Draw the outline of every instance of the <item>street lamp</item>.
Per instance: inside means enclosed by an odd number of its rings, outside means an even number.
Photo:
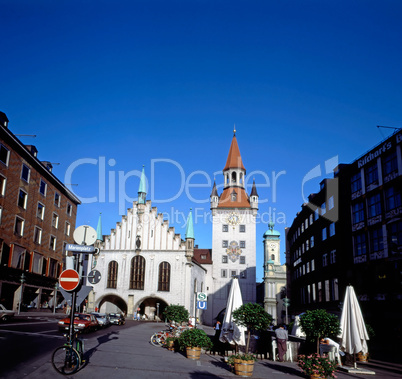
[[[18,306],[18,316],[20,313],[21,305],[23,298],[23,285],[25,281],[25,276],[23,272],[20,279],[21,285],[20,298]]]
[[[286,315],[285,322],[287,326],[288,323],[288,308],[290,305],[290,299],[286,297],[284,298],[283,299],[283,303],[285,307]]]
[[[159,322],[159,309],[160,303],[156,303],[157,309],[157,322]]]
[[[54,288],[55,292],[54,290],[53,306],[53,314],[57,313],[56,312],[56,308],[57,296],[58,285],[56,281]]]

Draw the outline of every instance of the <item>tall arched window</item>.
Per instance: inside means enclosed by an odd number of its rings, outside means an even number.
[[[170,291],[170,264],[167,262],[161,262],[159,266],[159,272],[158,287],[158,291]]]
[[[118,268],[118,263],[115,261],[111,261],[108,266],[108,273],[107,288],[117,288],[117,284]]]
[[[232,183],[236,183],[237,182],[236,173],[237,172],[232,172],[232,177],[231,181]]]
[[[133,257],[131,261],[130,280],[130,289],[144,290],[145,267],[145,258],[141,256],[137,255],[137,256]]]

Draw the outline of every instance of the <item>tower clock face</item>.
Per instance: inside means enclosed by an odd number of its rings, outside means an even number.
[[[234,226],[240,223],[240,217],[238,213],[237,212],[233,212],[228,215],[227,220],[228,224],[232,224],[230,225]]]
[[[270,242],[269,247],[271,250],[275,250],[276,248],[276,244],[275,243],[271,243]]]

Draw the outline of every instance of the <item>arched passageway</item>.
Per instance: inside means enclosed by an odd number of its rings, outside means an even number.
[[[136,308],[140,310],[140,314],[142,319],[151,320],[159,320],[164,321],[163,312],[168,305],[163,299],[155,297],[148,297],[141,299],[138,303]]]
[[[127,316],[127,303],[120,297],[116,295],[110,294],[106,295],[97,301],[96,309],[97,308],[98,308],[100,312],[107,313],[122,313]]]

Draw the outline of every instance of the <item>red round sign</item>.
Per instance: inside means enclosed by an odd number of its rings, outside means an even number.
[[[80,278],[78,272],[72,269],[67,269],[62,272],[59,279],[59,283],[62,289],[66,291],[71,291],[75,290],[78,286],[80,282]]]

